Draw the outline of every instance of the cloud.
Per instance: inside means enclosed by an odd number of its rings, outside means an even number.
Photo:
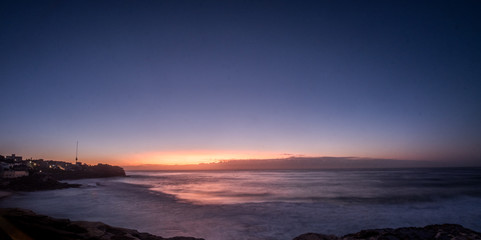
[[[465,161],[426,161],[406,160],[384,159],[353,157],[292,157],[287,158],[275,159],[260,159],[238,160],[227,160],[210,163],[206,163],[182,165],[165,165],[155,164],[131,166],[126,166],[126,170],[290,170],[294,170],[339,169],[378,168],[403,168],[436,167],[454,167],[471,166],[473,162]]]

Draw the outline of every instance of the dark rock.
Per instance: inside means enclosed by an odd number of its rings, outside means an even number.
[[[338,237],[330,235],[329,236],[321,234],[309,233],[298,236],[293,240],[403,240],[407,239],[414,240],[453,240],[451,239],[460,240],[481,240],[481,233],[479,233],[455,224],[444,224],[440,225],[429,225],[422,228],[410,227],[394,229],[389,228],[381,229],[364,230],[357,233],[346,235],[342,237]]]
[[[340,239],[336,236],[332,235],[328,235],[313,233],[305,233],[307,234],[303,234],[293,239],[296,240],[335,240]]]
[[[80,187],[80,184],[71,184],[59,182],[51,176],[44,174],[37,173],[32,175],[13,179],[2,179],[3,183],[1,186],[2,189],[6,189],[16,191],[31,191],[50,190],[61,189],[73,187]]]
[[[58,219],[36,214],[32,211],[19,209],[0,209],[0,235],[5,237],[1,239],[10,239],[9,233],[16,232],[20,232],[28,236],[33,239],[46,239],[69,240],[79,239],[80,240],[137,240],[204,240],[199,238],[185,237],[164,238],[147,233],[141,233],[135,230],[122,228],[113,227],[100,222],[72,221],[65,219]]]
[[[95,178],[118,177],[124,177],[126,176],[125,172],[123,168],[117,166],[113,166],[106,164],[97,164],[99,165],[87,166],[88,165],[76,166],[75,170],[67,171],[56,169],[51,169],[46,171],[49,175],[58,180],[69,180],[89,178]]]

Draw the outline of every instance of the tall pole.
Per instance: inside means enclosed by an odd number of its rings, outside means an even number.
[[[75,162],[77,165],[78,157],[78,141],[77,139],[76,150],[76,156],[75,161],[77,162]]]

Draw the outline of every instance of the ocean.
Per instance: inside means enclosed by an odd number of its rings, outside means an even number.
[[[135,229],[164,237],[191,236],[214,240],[234,239],[245,240],[291,239],[303,233],[312,232],[341,235],[371,228],[392,228],[412,226],[420,227],[431,224],[454,223],[481,232],[481,168],[438,168],[434,169],[387,169],[292,171],[288,170],[278,171],[128,171],[126,178],[88,179],[69,181],[82,184],[81,188],[23,193],[19,193],[0,200],[0,207],[18,207],[59,218],[75,220],[100,221],[110,225]]]

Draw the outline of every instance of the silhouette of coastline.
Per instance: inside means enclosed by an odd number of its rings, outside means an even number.
[[[2,179],[2,183],[1,188],[5,190],[18,191],[31,191],[52,190],[61,189],[75,187],[80,187],[80,184],[72,184],[60,182],[51,176],[46,174],[36,173],[31,175],[17,178],[9,179]]]
[[[44,172],[52,177],[57,180],[69,180],[89,178],[95,178],[118,177],[124,177],[126,176],[125,172],[123,168],[117,166],[113,166],[105,164],[99,164],[91,166],[86,165],[82,165],[81,168],[71,171],[67,171],[59,169],[52,169]]]
[[[5,157],[0,155],[0,190],[21,191],[35,191],[60,189],[74,187],[78,187],[81,185],[58,182],[61,180],[68,180],[90,178],[121,177],[126,177],[124,169],[120,167],[105,164],[91,165],[78,163],[74,164],[61,161],[44,161],[43,159],[33,160],[22,160],[22,156],[13,155]]]

